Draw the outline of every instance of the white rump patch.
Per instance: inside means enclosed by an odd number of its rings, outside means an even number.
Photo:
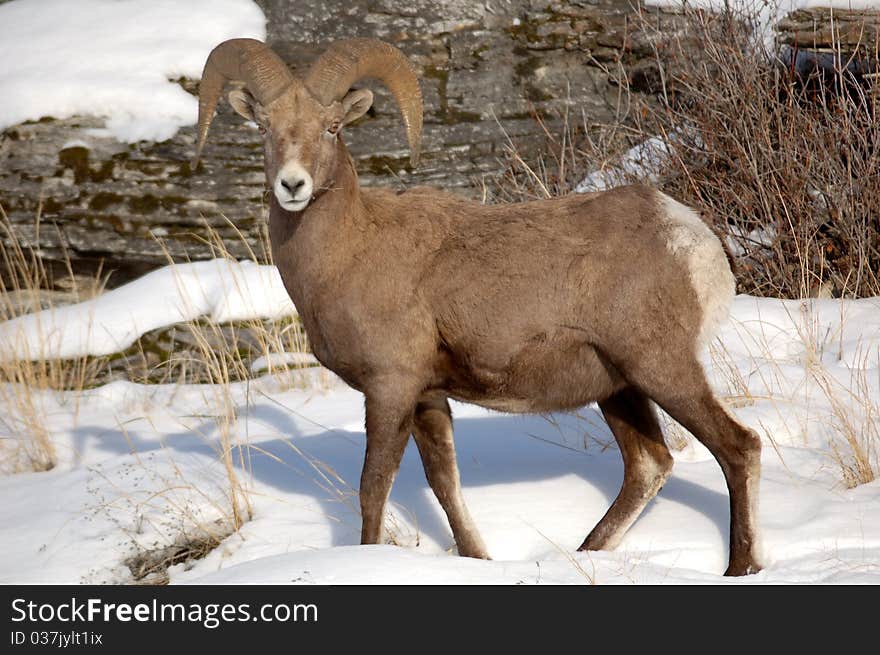
[[[695,211],[664,194],[658,192],[662,215],[668,223],[668,248],[675,257],[685,262],[690,274],[691,282],[703,312],[698,348],[704,346],[713,337],[721,323],[727,318],[735,292],[735,281],[721,242]]]

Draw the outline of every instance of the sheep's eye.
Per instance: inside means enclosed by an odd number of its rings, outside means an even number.
[[[340,127],[340,126],[339,122],[334,122],[326,130],[327,134],[332,135],[336,135]]]
[[[262,125],[258,124],[258,130],[261,135],[265,135],[266,131],[266,128]]]

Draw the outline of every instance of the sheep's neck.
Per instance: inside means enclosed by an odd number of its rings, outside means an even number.
[[[288,292],[301,313],[320,311],[315,302],[317,289],[325,289],[338,279],[356,253],[357,244],[363,241],[358,234],[364,211],[354,164],[342,145],[333,177],[332,187],[321,194],[302,212],[289,212],[281,208],[273,194],[271,198],[269,229],[272,253]]]

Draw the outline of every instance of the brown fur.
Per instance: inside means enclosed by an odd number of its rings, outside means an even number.
[[[640,185],[523,204],[487,206],[434,189],[416,188],[401,194],[381,189],[360,189],[352,160],[341,140],[324,132],[329,122],[356,118],[344,100],[322,108],[298,85],[268,107],[236,107],[266,129],[266,170],[270,186],[291,156],[312,176],[315,192],[304,211],[287,212],[272,195],[269,224],[273,256],[319,361],[365,395],[367,444],[361,484],[362,543],[379,542],[384,508],[408,438],[414,434],[431,485],[449,519],[461,555],[488,557],[464,505],[456,466],[448,397],[510,412],[543,412],[574,409],[598,400],[626,462],[624,481],[618,498],[580,548],[612,548],[667,479],[672,465],[650,402],[655,401],[710,448],[723,468],[731,495],[730,575],[758,571],[755,515],[760,444],[755,434],[736,423],[713,397],[695,353],[703,312],[690,281],[687,264],[670,252],[665,218],[655,190]]]

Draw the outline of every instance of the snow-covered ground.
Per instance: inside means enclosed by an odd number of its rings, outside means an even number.
[[[228,386],[141,386],[118,381],[77,395],[34,391],[59,464],[49,472],[16,474],[0,479],[1,582],[130,582],[126,559],[199,534],[199,525],[212,531],[230,515],[229,480],[218,455],[224,431],[243,447],[232,457],[253,509],[253,517],[202,560],[172,567],[169,576],[174,583],[665,583],[855,582],[880,583],[880,480],[847,489],[835,455],[846,457],[846,429],[877,449],[880,414],[880,298],[855,301],[779,301],[741,296],[705,361],[717,391],[739,417],[764,437],[760,517],[767,568],[761,574],[733,581],[721,579],[727,555],[728,499],[721,471],[706,450],[671,427],[672,441],[680,445],[672,478],[615,552],[577,553],[573,551],[616,495],[623,471],[619,453],[597,407],[550,417],[504,415],[467,405],[454,404],[456,439],[465,494],[494,560],[485,562],[455,557],[451,531],[425,480],[416,449],[410,444],[392,494],[389,532],[397,545],[360,547],[356,489],[364,450],[363,397],[332,377],[310,368],[311,385],[306,390],[285,388],[271,375]],[[98,299],[64,309],[65,320],[74,325],[103,316]],[[130,287],[112,292],[143,313],[146,305],[157,315],[145,325],[163,323],[166,302],[141,303]],[[154,293],[171,288],[177,275],[166,269],[152,275]],[[204,286],[223,287],[224,270],[214,261],[215,280],[201,270]],[[261,303],[272,307],[285,299],[282,291],[268,293]],[[0,433],[7,429],[10,408],[0,409]]]
[[[0,105],[0,129],[46,116],[65,118],[80,114],[107,118],[105,132],[122,141],[133,142],[143,139],[160,141],[172,137],[179,128],[197,122],[197,100],[172,80],[184,77],[199,79],[208,54],[218,42],[235,37],[265,38],[265,16],[252,0],[50,0],[14,0],[0,5],[0,87],[3,91],[3,101]]]

